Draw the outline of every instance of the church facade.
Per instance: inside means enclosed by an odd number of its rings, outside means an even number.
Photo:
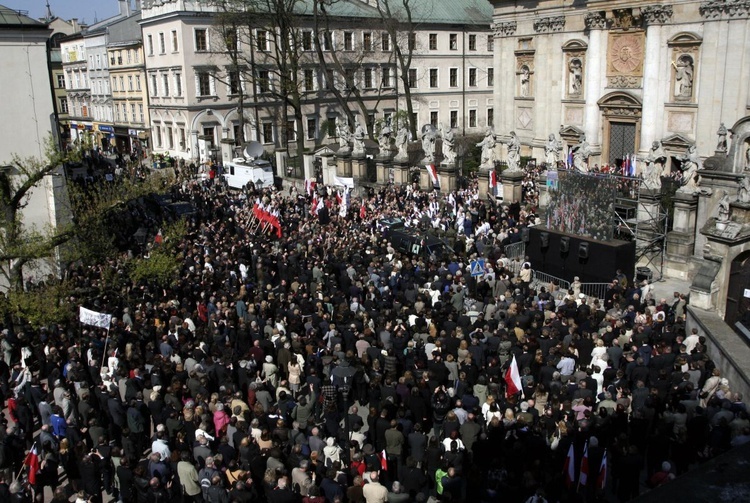
[[[665,169],[675,171],[680,168],[680,159],[693,143],[703,159],[728,146],[717,145],[717,134],[722,123],[728,128],[749,112],[750,104],[750,0],[694,0],[645,1],[605,0],[490,0],[494,7],[493,26],[495,38],[494,66],[498,69],[495,84],[495,123],[503,135],[515,130],[525,147],[523,154],[544,160],[544,145],[550,134],[561,135],[565,153],[584,136],[590,147],[589,168],[599,165],[617,166],[630,154],[644,160],[656,141],[661,142],[668,158]]]

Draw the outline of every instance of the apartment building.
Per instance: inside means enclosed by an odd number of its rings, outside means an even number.
[[[302,92],[302,124],[282,120],[292,116],[284,113],[272,86],[280,85],[274,75],[271,34],[255,32],[250,45],[247,37],[238,36],[237,43],[245,63],[252,62],[253,78],[247,78],[247,71],[233,72],[225,42],[216,26],[216,12],[204,2],[189,0],[162,2],[146,0],[142,3],[142,26],[154,151],[180,158],[204,161],[211,159],[231,160],[240,138],[240,123],[245,122],[241,137],[263,143],[269,151],[284,149],[295,150],[297,135],[303,135],[306,150],[333,141],[335,118],[344,115],[330,88],[333,84],[346,96],[356,87],[367,114],[352,100],[348,105],[359,121],[372,130],[384,119],[406,109],[405,92],[394,58],[395,42],[386,30],[373,0],[346,0],[330,5],[326,36],[317,31],[311,14],[300,15],[299,81]],[[408,77],[416,125],[441,122],[457,129],[460,134],[480,133],[493,124],[493,41],[490,27],[492,12],[490,4],[480,0],[428,1],[415,2],[414,17],[415,34],[399,44],[413,48],[413,58]],[[331,77],[321,67],[315,48],[316,35],[319,39],[326,59],[336,57],[347,68],[345,74]],[[239,96],[243,97],[244,121],[239,118]]]

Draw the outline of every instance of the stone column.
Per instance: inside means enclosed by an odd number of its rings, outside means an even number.
[[[602,68],[603,53],[602,40],[605,35],[604,31],[608,25],[604,13],[592,12],[585,16],[586,27],[589,31],[589,41],[586,58],[585,79],[585,105],[584,128],[587,139],[593,151],[601,153],[601,114],[598,103],[601,96],[601,80],[605,74]]]
[[[443,165],[441,164],[438,168],[438,176],[440,183],[440,190],[444,193],[450,193],[457,189],[457,170],[455,164]]]
[[[663,51],[661,47],[662,25],[671,19],[672,13],[672,6],[656,6],[642,7],[641,13],[647,25],[646,38],[643,84],[642,114],[639,151],[641,158],[648,153],[652,142],[657,140],[657,127],[663,122],[659,115],[659,89],[663,84],[665,66],[660,57]]]
[[[310,154],[303,154],[303,172],[305,180],[315,178],[314,169],[314,155]]]
[[[490,176],[491,170],[485,167],[480,167],[478,171],[478,194],[481,199],[485,200],[490,199]]]
[[[504,204],[510,204],[516,201],[521,202],[522,198],[522,182],[525,174],[521,171],[516,172],[502,173],[500,176],[503,186],[503,192]]]
[[[365,157],[357,156],[352,158],[351,163],[352,177],[354,178],[355,182],[360,181],[366,181],[367,177],[367,160]]]
[[[376,160],[377,176],[377,183],[381,185],[387,185],[390,181],[390,171],[392,164],[392,160],[388,157],[380,157]]]
[[[549,202],[550,197],[547,185],[547,174],[542,174],[539,178],[537,185],[537,189],[539,193],[539,215],[544,221],[544,215]]]
[[[392,165],[394,172],[394,185],[407,185],[411,183],[410,176],[410,167],[408,162],[398,161],[394,161]]]
[[[674,207],[673,230],[668,233],[667,238],[666,263],[666,275],[683,279],[687,279],[689,274],[689,262],[694,253],[695,243],[695,230],[698,201],[697,195],[677,192],[674,197]]]
[[[352,160],[351,156],[346,155],[336,156],[336,176],[340,177],[344,177],[348,178],[353,176],[352,173]]]

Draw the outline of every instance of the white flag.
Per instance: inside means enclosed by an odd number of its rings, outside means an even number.
[[[112,316],[108,314],[101,313],[87,309],[83,307],[80,307],[79,319],[81,323],[95,326],[106,329],[109,329],[111,321]]]

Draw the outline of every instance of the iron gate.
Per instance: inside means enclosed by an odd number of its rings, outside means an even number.
[[[630,123],[610,122],[609,157],[608,161],[610,166],[614,166],[628,155],[635,153],[636,124]]]

